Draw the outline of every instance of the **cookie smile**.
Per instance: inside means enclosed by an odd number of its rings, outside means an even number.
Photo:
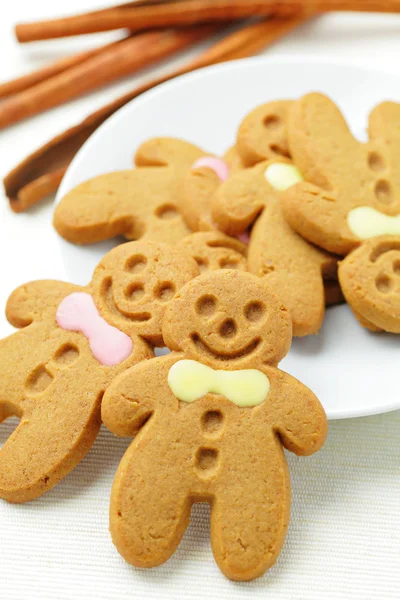
[[[201,337],[199,334],[195,333],[191,335],[191,338],[196,347],[201,349],[202,351],[216,359],[224,360],[228,360],[237,359],[250,354],[259,346],[261,340],[258,338],[254,340],[248,344],[244,347],[234,352],[226,353],[218,351],[214,351]]]

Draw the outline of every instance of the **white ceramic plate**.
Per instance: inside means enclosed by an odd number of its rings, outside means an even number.
[[[399,100],[400,77],[380,71],[320,60],[254,58],[207,68],[166,83],[136,99],[116,113],[93,134],[76,156],[67,172],[57,195],[57,202],[70,189],[82,181],[102,173],[131,167],[133,154],[140,143],[153,136],[181,137],[214,153],[222,153],[234,142],[236,129],[244,115],[260,103],[279,98],[294,98],[310,91],[321,91],[333,98],[342,108],[356,134],[363,138],[367,115],[374,105],[385,99]],[[295,339],[289,354],[280,366],[309,386],[320,398],[330,419],[370,415],[400,408],[400,393],[396,375],[400,357],[400,338],[387,334],[372,334],[360,327],[346,305],[328,309],[323,328],[319,335],[303,339]],[[75,283],[87,283],[95,266],[107,250],[114,246],[118,240],[82,248],[73,246],[60,238],[61,252],[68,276]]]

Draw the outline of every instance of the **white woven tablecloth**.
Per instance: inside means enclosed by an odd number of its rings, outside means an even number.
[[[264,577],[252,583],[240,584],[229,582],[219,572],[213,561],[209,544],[208,508],[204,505],[195,507],[191,525],[176,555],[163,567],[149,571],[136,570],[126,565],[113,546],[108,531],[108,503],[113,474],[129,440],[118,440],[103,429],[94,447],[81,464],[57,487],[41,499],[26,505],[10,505],[0,501],[0,599],[19,599],[149,599],[260,598],[304,600],[383,600],[400,598],[400,412],[390,414],[331,423],[326,445],[318,455],[308,458],[289,457],[293,496],[291,526],[278,564]],[[335,15],[306,26],[271,50],[271,54],[292,53],[348,57],[362,63],[398,67],[400,16],[352,15]],[[50,229],[52,206],[47,204],[26,215],[14,216],[0,197],[0,311],[4,308],[6,298],[16,285],[34,278],[63,278],[63,271]],[[18,20],[60,13],[62,4],[44,0],[15,0],[0,4],[0,79],[17,75],[44,62],[52,55],[78,50],[85,44],[99,43],[110,36],[100,36],[99,40],[71,40],[19,48],[11,37],[11,24]],[[4,132],[0,132],[0,171],[1,176],[30,150],[132,85],[131,81],[100,92]],[[65,11],[72,12],[100,6],[106,2],[70,0],[65,3]],[[0,425],[0,446],[15,424],[13,420]],[[0,317],[0,336],[8,334],[12,330]]]

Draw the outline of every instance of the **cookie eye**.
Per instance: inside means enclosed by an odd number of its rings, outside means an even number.
[[[210,295],[204,295],[197,300],[196,305],[196,311],[200,316],[209,318],[213,315],[216,309],[217,304],[217,300],[214,296]]]
[[[375,281],[375,283],[377,290],[383,294],[387,294],[392,290],[394,283],[392,278],[391,278],[387,275],[383,273],[383,274],[378,275],[378,276]]]
[[[145,268],[147,263],[147,259],[145,256],[141,255],[134,255],[127,259],[127,260],[125,264],[125,270],[129,272],[135,273],[139,273],[140,272]]]
[[[238,269],[239,262],[238,258],[232,257],[224,257],[220,259],[219,264],[221,269]]]
[[[207,270],[209,266],[209,262],[207,258],[198,257],[194,257],[194,259],[198,265],[200,272],[203,272]]]
[[[175,293],[175,286],[172,282],[168,281],[166,282],[162,282],[158,284],[154,290],[154,294],[156,298],[162,302],[167,302],[172,299]]]
[[[381,171],[385,169],[385,165],[384,158],[377,152],[370,152],[368,156],[368,165],[371,170],[376,171]]]
[[[266,116],[265,116],[263,120],[263,124],[266,129],[270,131],[273,131],[279,129],[282,125],[281,120],[278,115],[271,114]]]
[[[265,306],[261,302],[257,301],[253,301],[248,304],[245,308],[245,318],[251,322],[256,322],[260,320],[263,316],[265,312]]]
[[[176,207],[172,205],[168,204],[165,204],[160,206],[156,208],[155,214],[159,219],[163,219],[165,220],[169,219],[173,219],[179,216],[179,213]]]
[[[400,275],[400,260],[395,260],[393,263],[393,270],[396,275]]]
[[[133,302],[138,302],[145,294],[144,285],[140,282],[135,282],[129,285],[128,285],[124,292],[127,299]]]

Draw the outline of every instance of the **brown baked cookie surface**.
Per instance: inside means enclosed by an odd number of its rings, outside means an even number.
[[[237,149],[236,145],[229,148],[225,153],[223,157],[224,160],[228,166],[230,174],[234,174],[241,171],[245,169],[246,167]]]
[[[231,173],[229,165],[225,160],[215,156],[206,156],[201,158],[193,163],[183,179],[181,183],[179,197],[181,202],[180,207],[181,212],[188,226],[194,231],[207,231],[214,230],[218,227],[214,222],[211,213],[211,200],[214,193],[221,183],[227,180]]]
[[[71,242],[79,244],[94,243],[120,235],[130,239],[141,239],[161,242],[176,243],[191,232],[182,217],[179,206],[180,182],[191,165],[205,153],[197,147],[182,140],[170,138],[154,138],[141,145],[135,155],[136,168],[128,170],[104,174],[82,183],[67,193],[56,208],[54,215],[54,226],[61,236]]]
[[[308,240],[329,251],[343,255],[358,247],[364,240],[381,235],[393,234],[400,235],[400,223],[397,217],[400,213],[400,169],[398,165],[398,158],[400,151],[400,103],[384,102],[375,107],[369,118],[369,141],[363,144],[354,138],[338,107],[328,98],[322,94],[312,93],[293,103],[289,112],[288,127],[289,146],[293,161],[300,170],[305,180],[287,190],[283,196],[283,207],[285,216],[292,227]]]
[[[344,303],[345,302],[345,298],[342,291],[339,281],[336,279],[331,279],[327,278],[324,282],[325,302],[325,306],[332,306]]]
[[[232,235],[242,233],[251,228],[248,252],[248,270],[258,276],[265,278],[276,290],[291,313],[293,324],[293,332],[296,337],[317,333],[323,323],[325,304],[324,279],[336,279],[337,258],[307,242],[288,225],[281,208],[281,190],[297,181],[299,176],[294,166],[288,161],[282,159],[278,161],[266,161],[233,176],[217,187],[212,200],[213,218],[223,232]]]
[[[199,266],[200,272],[219,269],[230,269],[247,270],[247,246],[237,239],[226,235],[216,230],[204,232],[197,232],[190,235],[185,238],[178,243],[177,247],[193,258]]]
[[[387,236],[374,238],[365,242],[361,246],[346,257],[339,265],[339,276],[342,289],[347,301],[362,325],[374,331],[384,330],[393,333],[400,333],[400,236]]]
[[[290,153],[288,144],[287,127],[288,113],[293,101],[289,100],[279,100],[266,103],[257,107],[253,110],[244,118],[239,127],[236,140],[236,149],[245,167],[252,166],[262,161],[279,159],[283,157],[290,158]]]
[[[0,450],[0,497],[13,502],[24,502],[38,497],[53,487],[76,466],[93,444],[101,424],[100,407],[104,391],[116,375],[136,363],[154,356],[153,345],[162,344],[161,322],[166,306],[176,291],[199,272],[196,263],[174,247],[148,242],[131,242],[119,246],[107,254],[95,269],[91,283],[84,287],[58,281],[37,281],[23,285],[10,296],[7,306],[7,318],[19,331],[0,341],[0,422],[13,415],[20,417],[20,423]]]
[[[139,567],[152,567],[162,564],[174,553],[189,523],[191,507],[195,502],[208,502],[211,506],[211,543],[216,562],[226,576],[235,580],[250,580],[263,574],[277,559],[287,531],[290,505],[290,482],[283,447],[299,455],[312,454],[323,445],[327,429],[326,415],[315,395],[301,383],[277,368],[278,363],[288,351],[291,339],[291,322],[289,314],[265,281],[242,271],[220,270],[202,274],[179,290],[169,306],[163,318],[163,336],[172,353],[135,366],[119,376],[106,391],[102,406],[102,417],[107,427],[117,435],[130,436],[137,435],[120,463],[113,486],[110,510],[110,529],[115,546],[128,562]]]

